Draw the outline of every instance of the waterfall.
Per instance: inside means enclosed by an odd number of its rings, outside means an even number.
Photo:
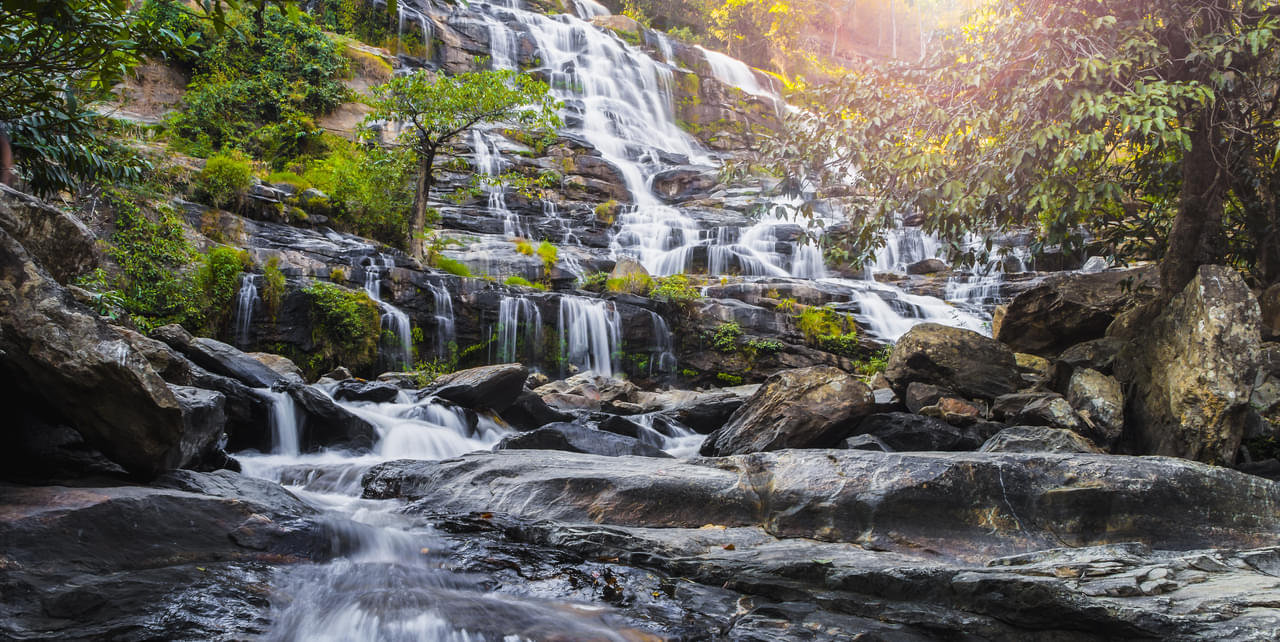
[[[279,392],[266,389],[256,390],[270,404],[269,420],[272,439],[272,454],[295,456],[300,454],[301,428],[294,399],[286,392]]]
[[[435,329],[434,342],[437,357],[444,358],[449,355],[450,347],[456,340],[455,319],[451,295],[443,283],[430,283],[427,287],[433,298]]]
[[[244,273],[241,278],[241,285],[237,296],[234,323],[236,341],[238,346],[242,348],[249,346],[251,338],[251,332],[254,309],[258,294],[254,275],[250,273]]]
[[[574,366],[580,371],[589,371],[606,376],[612,376],[618,369],[618,354],[621,344],[620,318],[613,302],[567,295],[560,299],[558,330],[562,348],[562,369],[568,366]]]
[[[771,89],[767,89],[761,86],[754,72],[745,63],[719,52],[708,50],[702,47],[696,47],[702,52],[715,78],[722,83],[735,87],[747,93],[755,95],[776,98],[775,92]]]
[[[533,364],[538,362],[543,343],[543,334],[541,314],[536,304],[522,296],[516,297],[506,296],[500,301],[498,327],[498,360],[504,363],[521,361],[521,347],[524,348],[525,363]]]
[[[366,257],[364,290],[382,308],[381,325],[382,329],[391,332],[396,342],[389,355],[383,356],[388,366],[405,370],[412,367],[413,352],[411,323],[408,315],[398,308],[382,300],[380,294],[382,278],[384,273],[395,267],[394,259],[384,254],[379,254]]]
[[[472,145],[474,152],[474,163],[478,173],[491,179],[483,183],[482,190],[488,195],[488,208],[490,212],[503,218],[504,233],[507,238],[519,237],[531,238],[529,231],[523,227],[517,214],[509,209],[506,203],[504,185],[493,182],[503,173],[503,160],[495,137],[477,129],[472,131]]]
[[[653,342],[649,364],[649,376],[669,376],[675,373],[677,362],[672,334],[670,328],[661,315],[648,310],[651,320]]]

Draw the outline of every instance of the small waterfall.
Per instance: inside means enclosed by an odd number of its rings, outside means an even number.
[[[562,348],[562,369],[572,365],[582,372],[589,371],[606,376],[612,376],[618,369],[618,353],[621,343],[620,318],[613,302],[566,295],[560,299],[558,330]]]
[[[243,273],[241,279],[241,285],[237,296],[234,322],[236,342],[239,347],[243,348],[249,345],[251,338],[251,331],[255,304],[258,298],[258,292],[255,283],[255,275],[248,273]]]
[[[507,296],[500,301],[498,327],[498,361],[504,363],[522,361],[528,364],[537,364],[543,343],[543,331],[540,311],[536,304],[522,296],[516,297]]]
[[[653,340],[652,355],[649,364],[649,376],[669,376],[675,374],[677,362],[671,330],[661,315],[648,311],[651,318]]]
[[[437,357],[444,358],[448,356],[451,346],[456,340],[455,319],[451,295],[443,283],[432,283],[427,286],[433,297],[435,328],[434,342]]]
[[[715,78],[725,84],[736,87],[747,93],[763,97],[776,98],[776,92],[771,88],[767,88],[761,86],[757,77],[747,64],[722,53],[705,49],[699,46]]]
[[[492,180],[501,175],[503,168],[502,156],[495,137],[479,130],[472,130],[472,144],[474,152],[474,163],[478,173]],[[518,237],[531,238],[529,231],[522,226],[518,215],[507,207],[503,185],[487,181],[481,186],[488,196],[488,208],[491,213],[502,216],[504,223],[504,235],[509,238]]]
[[[266,389],[256,391],[270,404],[269,420],[272,438],[272,454],[291,456],[298,456],[300,452],[301,428],[295,402],[287,392],[279,392]]]
[[[389,272],[395,265],[393,258],[384,254],[367,256],[368,262],[365,266],[365,292],[384,310],[381,319],[382,329],[392,332],[397,344],[383,357],[389,367],[407,369],[412,366],[413,353],[411,323],[408,315],[398,308],[389,303],[382,301],[380,294],[382,278],[385,272]]]

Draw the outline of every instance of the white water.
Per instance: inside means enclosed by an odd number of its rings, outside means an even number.
[[[382,300],[380,294],[382,277],[395,267],[394,259],[384,254],[367,256],[367,262],[364,266],[365,276],[364,290],[382,308],[381,326],[383,330],[391,332],[395,339],[395,343],[390,350],[384,350],[380,356],[389,367],[406,370],[412,367],[413,353],[411,323],[407,314],[393,305]]]
[[[248,346],[250,342],[254,309],[258,296],[254,275],[250,273],[244,273],[241,278],[241,285],[237,295],[234,322],[235,334],[237,345],[242,348]]]
[[[294,457],[300,455],[301,427],[300,420],[294,400],[288,393],[262,389],[257,391],[269,404],[269,419],[272,438],[272,454]]]
[[[702,51],[715,78],[723,83],[737,88],[754,95],[776,98],[776,92],[761,86],[757,78],[748,65],[727,55],[698,46],[697,48]]]
[[[500,301],[498,327],[498,362],[503,363],[522,361],[529,365],[536,365],[537,355],[541,352],[544,340],[543,335],[541,313],[536,303],[522,296],[516,297],[506,296]]]
[[[435,329],[434,343],[437,357],[446,357],[456,339],[455,319],[451,294],[443,283],[431,283],[427,286],[433,297]]]
[[[558,332],[563,344],[562,361],[567,366],[573,366],[580,372],[591,372],[610,377],[619,370],[618,353],[621,348],[620,317],[612,301],[592,299],[577,296],[565,295],[560,298]]]
[[[674,374],[677,366],[673,337],[667,322],[659,315],[647,310],[651,320],[651,330],[653,338],[653,343],[650,349],[649,376],[670,376]]]

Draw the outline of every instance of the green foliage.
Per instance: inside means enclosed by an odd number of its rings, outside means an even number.
[[[426,256],[421,241],[417,236],[423,232],[429,195],[434,182],[435,158],[446,145],[479,124],[500,121],[526,128],[541,128],[550,132],[559,127],[558,106],[545,83],[517,71],[495,71],[470,72],[449,76],[418,72],[395,77],[387,83],[374,88],[370,105],[372,110],[363,123],[367,127],[387,120],[406,124],[396,143],[412,151],[418,162],[419,180],[423,188],[416,194],[408,240],[416,256]]]
[[[720,324],[713,332],[708,335],[707,339],[713,349],[719,352],[732,352],[738,349],[738,342],[742,336],[742,330],[739,324],[735,321]]]
[[[883,373],[887,368],[887,364],[892,352],[892,345],[883,348],[865,359],[861,360],[855,362],[855,367],[859,373],[865,376],[872,376],[879,373]]]
[[[558,248],[553,244],[548,241],[544,240],[538,245],[537,254],[543,265],[544,276],[549,277],[555,266],[558,256]]]
[[[608,287],[609,273],[600,271],[602,272],[595,272],[584,275],[580,278],[577,284],[578,288],[589,291],[601,293]]]
[[[229,208],[234,205],[238,206],[253,184],[253,172],[249,161],[238,155],[228,154],[219,154],[209,158],[196,179],[196,188],[198,193],[208,204],[220,208]]]
[[[523,277],[516,275],[514,275],[507,278],[504,282],[504,284],[510,286],[529,287],[533,288],[538,286]]]
[[[401,150],[362,146],[342,141],[334,141],[330,153],[310,165],[302,178],[331,198],[331,219],[338,228],[403,248],[408,230],[408,214],[413,201],[413,163],[410,155]]]
[[[153,220],[137,206],[120,193],[108,192],[105,199],[115,211],[114,232],[106,254],[121,268],[119,274],[105,284],[119,292],[122,305],[135,323],[145,331],[161,325],[180,322],[197,331],[203,321],[189,281],[181,272],[197,254],[186,239],[179,215],[169,207],[161,209]]]
[[[620,210],[620,204],[615,200],[611,199],[595,206],[594,213],[597,221],[605,225],[612,226],[616,221],[617,215]]]
[[[727,386],[735,386],[742,385],[745,379],[741,376],[728,373],[721,372],[716,374],[716,379]]]
[[[329,281],[335,283],[339,283],[347,281],[347,273],[341,268],[335,267],[331,269],[329,276]]]
[[[266,311],[270,319],[274,322],[277,318],[286,288],[286,278],[279,266],[280,262],[279,257],[272,256],[267,262],[263,270],[263,286],[261,294]]]
[[[25,180],[31,192],[46,196],[65,190],[74,190],[87,182],[121,186],[137,183],[152,168],[150,163],[138,156],[134,151],[107,137],[101,132],[105,119],[79,104],[73,93],[66,93],[42,107],[40,112],[26,115],[7,124],[19,175]]]
[[[607,291],[615,293],[633,293],[637,294],[651,291],[654,286],[654,282],[653,278],[646,274],[638,272],[632,272],[623,277],[609,278],[607,274],[604,286]]]
[[[376,361],[378,340],[380,336],[380,317],[378,305],[365,292],[346,289],[330,283],[317,281],[302,290],[308,300],[312,333],[311,337],[315,352],[327,365],[342,365],[359,370],[370,366]]]
[[[203,311],[203,330],[211,336],[218,336],[225,328],[233,309],[233,302],[238,292],[241,274],[252,266],[247,252],[226,246],[219,246],[212,249],[206,254],[193,275],[195,297]]]
[[[699,288],[693,285],[687,275],[680,274],[656,278],[654,287],[649,291],[649,296],[656,300],[668,302],[684,308],[702,298]]]
[[[852,317],[824,307],[811,306],[804,309],[796,318],[797,327],[804,335],[807,342],[814,346],[831,353],[852,357],[858,353],[857,327]]]
[[[199,32],[179,33],[182,38],[197,37],[192,79],[184,99],[184,109],[170,120],[175,133],[212,151],[227,148],[241,149],[257,157],[281,162],[319,144],[320,129],[313,119],[345,101],[347,93],[341,82],[347,63],[336,44],[315,25],[309,16],[293,8],[285,11],[270,6],[262,14],[261,29],[254,19],[235,12],[227,17],[230,28],[219,32],[201,23]]]
[[[781,298],[774,307],[779,312],[790,314],[794,312],[797,306],[797,304],[794,298]]]
[[[747,345],[749,350],[759,353],[769,354],[781,351],[785,347],[782,343],[776,340],[768,339],[760,339],[756,338],[749,341]]]
[[[461,262],[442,255],[437,255],[432,262],[432,265],[450,274],[463,277],[470,277],[472,274],[467,266]]]
[[[269,174],[264,181],[270,184],[287,184],[299,192],[304,191],[312,187],[311,182],[293,171],[277,171]]]
[[[532,256],[534,253],[533,245],[527,240],[519,239],[514,242],[516,251],[520,254],[528,256]]]

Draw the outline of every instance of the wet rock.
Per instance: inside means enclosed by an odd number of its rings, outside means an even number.
[[[1122,386],[1113,378],[1088,368],[1077,368],[1072,375],[1068,385],[1067,398],[1070,403],[1090,425],[1094,434],[1105,444],[1112,444],[1122,436],[1124,427],[1124,394]]]
[[[305,415],[300,441],[300,445],[304,451],[312,451],[324,448],[338,448],[365,451],[371,449],[379,434],[374,425],[338,405],[328,395],[314,387],[281,379],[272,389],[278,392],[287,392]]]
[[[1262,338],[1269,341],[1280,339],[1280,283],[1275,283],[1266,289],[1259,297],[1262,324],[1261,328]]]
[[[1220,266],[1202,266],[1183,292],[1177,295],[1154,321],[1122,350],[1115,363],[1116,378],[1131,386],[1125,415],[1127,431],[1133,438],[1129,446],[1134,452],[1175,456],[1227,464],[1234,462],[1251,409],[1248,403],[1259,361],[1259,306],[1238,273]]]
[[[529,390],[522,390],[513,403],[506,409],[500,413],[503,419],[511,425],[521,430],[532,430],[551,423],[568,422],[573,419],[572,415],[553,409],[537,394]]]
[[[0,184],[0,226],[22,245],[36,263],[40,265],[59,283],[66,284],[98,267],[100,255],[96,236],[78,217],[53,207],[38,199]]]
[[[1012,426],[1001,431],[986,441],[981,447],[981,452],[1024,453],[1103,453],[1091,441],[1075,432],[1068,430],[1038,426]]]
[[[617,263],[608,278],[611,283],[616,283],[617,290],[628,294],[643,295],[647,294],[652,281],[648,272],[642,264],[628,257],[623,257]]]
[[[32,261],[26,250],[4,231],[0,229],[0,353],[0,383],[29,407],[41,407],[82,433],[86,441],[138,477],[148,477],[184,464],[182,407],[166,383],[130,341],[134,335],[102,321],[98,315],[76,303],[70,293]]]
[[[288,378],[298,382],[304,382],[303,372],[295,363],[287,358],[277,354],[256,352],[258,353],[246,353],[247,356],[256,360],[270,369],[282,377]]]
[[[895,449],[891,447],[886,443],[875,436],[870,434],[860,434],[848,438],[841,444],[845,449],[870,451],[877,452],[894,452]]]
[[[674,202],[686,200],[698,194],[707,192],[719,182],[718,172],[715,168],[700,166],[687,165],[664,170],[654,175],[651,182],[653,190],[656,194],[669,202]]]
[[[348,368],[340,366],[322,376],[324,377],[336,381],[344,381],[354,377]]]
[[[208,338],[192,338],[179,328],[175,329],[167,327],[152,334],[156,338],[167,343],[196,364],[214,373],[235,379],[252,388],[269,388],[284,377],[260,361],[227,344]]]
[[[1155,271],[1146,267],[1089,274],[1076,273],[1052,276],[1037,286],[1019,295],[1009,304],[994,337],[1016,351],[1046,356],[1052,356],[1073,345],[1102,337],[1108,327],[1122,309],[1136,300],[1143,287],[1154,283]]]
[[[1080,433],[1089,432],[1089,428],[1065,398],[1055,393],[1019,393],[999,397],[993,401],[992,413],[995,418],[1015,425],[1044,426],[1069,430]]]
[[[1280,343],[1265,343],[1260,350],[1259,368],[1250,400],[1251,406],[1257,411],[1265,426],[1257,426],[1256,434],[1246,433],[1245,438],[1255,438],[1280,433]]]
[[[906,269],[907,274],[912,275],[919,275],[930,274],[947,271],[949,268],[945,262],[935,258],[930,258],[909,265]]]
[[[762,526],[778,538],[796,537],[856,543],[904,553],[926,549],[951,558],[985,559],[1057,546],[1085,546],[1118,541],[1138,541],[1154,548],[1189,550],[1207,547],[1256,547],[1280,545],[1280,515],[1270,508],[1280,499],[1280,484],[1230,470],[1178,459],[1076,454],[928,453],[880,453],[839,450],[794,450],[708,459],[670,460],[598,457],[583,454],[510,451],[471,454],[440,462],[397,461],[375,466],[364,477],[366,498],[404,498],[416,502],[412,510],[506,513],[518,517],[639,527]]]
[[[379,403],[387,403],[396,399],[400,391],[400,387],[384,382],[372,382],[349,378],[339,382],[333,393],[334,399],[342,401],[357,401]]]
[[[226,427],[225,396],[221,393],[204,389],[182,386],[175,386],[171,384],[170,388],[178,402],[182,412],[183,429],[180,444],[182,459],[187,466],[198,466],[202,464],[214,468],[225,460],[225,452],[220,457],[218,445]]]
[[[1016,391],[1020,385],[1014,354],[1001,344],[976,332],[929,323],[916,326],[900,339],[890,358],[885,375],[899,393],[904,395],[910,383],[916,382],[931,384],[947,388],[967,398],[989,399]]]
[[[667,413],[679,422],[700,434],[708,434],[724,426],[736,410],[742,406],[746,399],[734,393],[721,391],[694,395],[691,399],[682,402],[673,410]]]
[[[817,448],[832,447],[848,436],[858,420],[871,411],[873,400],[870,389],[864,384],[840,369],[824,366],[780,372],[767,379],[760,389],[735,412],[724,426],[708,436],[700,451],[703,455],[718,456],[792,448]]]
[[[984,408],[970,401],[949,397],[943,397],[934,404],[920,409],[919,415],[940,419],[952,425],[963,426],[974,424],[984,416]]]
[[[631,382],[592,373],[581,373],[564,380],[551,382],[534,390],[552,405],[558,405],[554,400],[566,401],[571,404],[583,404],[576,407],[589,407],[596,411],[604,404],[619,401],[633,403],[639,389]],[[574,401],[575,397],[582,401]]]
[[[419,398],[427,396],[436,396],[474,410],[485,409],[501,413],[512,405],[523,389],[524,383],[528,376],[528,369],[522,364],[512,363],[478,367],[443,375],[426,388],[419,392]]]
[[[975,450],[983,443],[976,431],[956,427],[940,419],[908,413],[885,413],[871,415],[860,420],[855,431],[855,435],[868,435],[889,447],[889,451],[952,451]]]
[[[570,423],[554,423],[538,429],[505,438],[495,446],[493,450],[549,450],[591,454],[610,457],[635,456],[662,458],[670,458],[670,455],[653,446],[643,443],[637,439],[601,430],[597,430]]]

